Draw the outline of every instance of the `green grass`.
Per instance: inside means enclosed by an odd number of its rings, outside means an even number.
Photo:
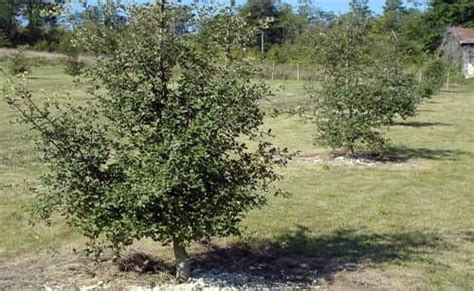
[[[468,290],[474,287],[474,83],[440,94],[422,105],[418,116],[405,122],[405,126],[394,126],[386,132],[401,153],[410,158],[405,165],[341,166],[292,162],[283,172],[284,178],[279,184],[291,194],[290,198],[271,198],[268,206],[250,213],[244,224],[255,241],[268,241],[277,243],[299,253],[334,258],[341,263],[356,262],[376,271],[395,282],[392,286],[443,289],[458,288]],[[30,226],[22,205],[31,198],[42,170],[36,158],[27,128],[14,123],[15,114],[0,100],[0,262],[57,248],[80,239],[60,221],[49,228],[40,225]],[[275,143],[307,156],[326,155],[329,151],[313,146],[314,126],[296,116],[284,114],[275,118],[267,117],[265,126],[273,128]],[[47,66],[35,69],[28,85],[40,96],[54,92],[69,92],[71,97],[79,102],[85,98],[85,86],[73,83],[71,78],[63,75],[61,66]],[[305,95],[304,86],[311,83],[292,81],[274,81],[269,84],[277,92],[262,105],[266,108],[286,109],[304,105]]]

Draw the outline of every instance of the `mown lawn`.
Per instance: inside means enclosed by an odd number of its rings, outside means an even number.
[[[439,93],[421,106],[418,116],[386,130],[396,149],[395,153],[405,158],[404,162],[364,166],[342,165],[320,162],[320,157],[327,159],[330,152],[313,145],[314,125],[298,117],[285,114],[267,118],[265,127],[273,128],[274,142],[309,158],[305,163],[295,159],[282,173],[284,178],[279,185],[291,194],[290,198],[271,198],[268,206],[252,212],[245,221],[246,233],[253,243],[274,243],[302,256],[316,256],[333,260],[343,265],[348,263],[355,264],[363,270],[352,276],[353,286],[387,286],[391,288],[447,288],[474,289],[474,83]],[[37,160],[27,127],[14,124],[15,116],[2,99],[0,108],[0,265],[77,243],[81,239],[66,227],[60,219],[49,228],[41,225],[31,226],[22,207],[37,187],[37,178],[43,170]],[[65,76],[60,66],[46,66],[35,69],[27,83],[40,98],[53,92],[66,93],[79,102],[85,98],[85,86],[73,82],[72,78]],[[276,93],[261,105],[268,109],[283,109],[304,105],[304,87],[312,84],[293,81],[275,81],[270,84]],[[333,286],[348,286],[338,281],[337,268],[330,274],[333,279]]]

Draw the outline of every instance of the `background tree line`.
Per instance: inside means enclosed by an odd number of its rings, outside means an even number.
[[[403,44],[406,52],[414,56],[427,52],[431,53],[436,51],[440,44],[447,27],[454,26],[474,27],[474,3],[469,0],[432,0],[427,3],[426,9],[422,9],[419,1],[411,0],[412,5],[406,6],[402,0],[386,0],[382,14],[377,15],[369,9],[368,0],[350,0],[351,13],[355,12],[364,14],[370,19],[371,31],[378,34],[394,33]],[[268,23],[255,36],[255,44],[252,53],[264,58],[281,63],[290,62],[305,62],[308,55],[305,50],[308,40],[316,29],[329,25],[344,15],[337,15],[333,12],[321,10],[310,0],[301,0],[295,6],[276,0],[249,0],[237,10],[252,23],[264,22]],[[61,17],[54,11],[66,7],[66,0],[0,0],[0,47],[11,47],[26,46],[35,50],[67,52],[71,35],[79,25],[85,25],[84,18],[94,10],[97,14],[95,18],[99,18],[100,6],[77,12],[71,17]]]

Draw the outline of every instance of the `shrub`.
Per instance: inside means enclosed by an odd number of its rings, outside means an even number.
[[[46,51],[44,52],[50,51],[50,43],[46,40],[41,40],[37,42],[31,47],[32,50],[39,51]]]
[[[439,90],[444,84],[446,80],[447,73],[449,68],[444,61],[438,58],[436,58],[429,61],[425,64],[421,74],[422,82],[423,87],[430,91],[434,93],[439,91]]]
[[[1,31],[0,32],[0,48],[7,47],[9,47],[11,44],[9,39],[6,33],[5,33]]]
[[[77,52],[77,48],[72,44],[72,36],[67,35],[62,38],[61,39],[58,45],[58,52],[66,54]]]
[[[24,52],[22,49],[18,49],[16,53],[13,54],[9,61],[9,70],[12,75],[14,75],[26,73],[31,72],[31,65],[30,60],[26,57]]]
[[[64,63],[65,67],[64,72],[69,75],[73,76],[77,76],[81,74],[82,71],[85,66],[85,62],[81,61],[78,54],[70,54],[67,58]]]

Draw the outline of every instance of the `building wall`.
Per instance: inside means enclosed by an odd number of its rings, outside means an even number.
[[[464,64],[463,68],[466,78],[474,78],[474,45],[465,45],[464,47],[463,54],[463,58]]]

